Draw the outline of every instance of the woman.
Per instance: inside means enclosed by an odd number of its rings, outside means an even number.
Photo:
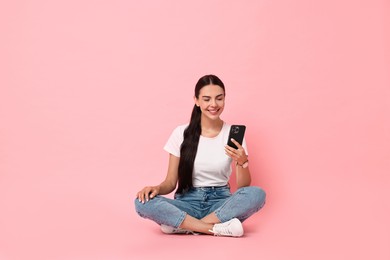
[[[135,206],[137,212],[140,216],[154,221],[161,226],[162,232],[170,234],[175,233],[198,233],[238,237],[244,234],[242,222],[256,212],[261,209],[265,201],[265,192],[257,187],[250,186],[251,176],[248,165],[248,158],[245,139],[241,145],[232,138],[232,142],[239,148],[237,149],[226,145],[231,125],[226,124],[220,117],[225,105],[225,88],[223,83],[216,75],[206,75],[199,79],[195,87],[194,106],[189,124],[180,126],[174,130],[164,148],[170,154],[168,172],[164,181],[159,185],[145,187],[136,194]],[[233,160],[235,162],[237,186],[237,191],[231,195],[228,183],[232,171],[231,166]],[[173,200],[162,196],[175,190],[176,186],[178,186]]]

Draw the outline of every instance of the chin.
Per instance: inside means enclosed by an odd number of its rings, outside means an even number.
[[[210,113],[207,117],[212,120],[216,120],[220,119],[220,117],[221,113],[219,113],[215,115],[210,115]]]

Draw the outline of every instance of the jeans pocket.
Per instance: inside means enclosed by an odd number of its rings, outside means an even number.
[[[231,196],[232,195],[229,188],[224,188],[226,189],[220,189],[216,190],[215,194],[216,194],[217,197],[222,198],[227,198]]]

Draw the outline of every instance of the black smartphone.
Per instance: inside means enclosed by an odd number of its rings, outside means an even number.
[[[232,125],[230,129],[227,145],[232,147],[236,149],[238,149],[238,148],[231,140],[232,138],[242,145],[243,140],[246,128],[246,126],[244,125]]]

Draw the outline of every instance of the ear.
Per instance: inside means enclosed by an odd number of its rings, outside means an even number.
[[[195,105],[199,107],[200,106],[199,103],[198,99],[197,99],[195,95],[194,98]]]

